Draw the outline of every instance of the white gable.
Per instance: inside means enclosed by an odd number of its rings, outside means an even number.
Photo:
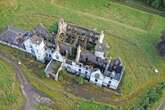
[[[91,73],[90,82],[95,84],[99,86],[102,86],[103,81],[104,77],[100,70],[97,70]]]
[[[118,89],[117,88],[119,84],[119,81],[112,79],[110,84],[110,88],[114,89]]]

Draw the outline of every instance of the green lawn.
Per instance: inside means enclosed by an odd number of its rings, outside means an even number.
[[[58,22],[61,17],[68,21],[84,26],[94,29],[96,28],[99,31],[104,30],[106,35],[105,39],[109,44],[111,48],[107,51],[108,55],[107,56],[117,57],[121,57],[126,69],[125,72],[124,77],[120,86],[120,92],[122,96],[120,96],[113,100],[123,99],[127,99],[129,104],[133,101],[128,101],[136,96],[140,94],[161,80],[164,80],[165,74],[165,58],[158,55],[155,49],[155,44],[159,41],[160,37],[160,33],[165,27],[165,18],[163,17],[135,9],[113,2],[110,0],[61,0],[40,0],[38,3],[38,0],[7,0],[3,1],[0,1],[0,18],[0,27],[3,28],[7,25],[11,24],[21,28],[32,29],[36,25],[41,22],[49,28],[53,22]],[[44,80],[51,85],[49,86],[55,87],[55,85],[60,88],[58,83],[48,80]],[[47,90],[42,90],[47,93],[52,94],[51,96],[55,96],[59,97],[56,93],[52,93]],[[157,75],[153,72],[154,68],[158,68],[160,75]],[[40,87],[40,84],[36,84],[36,86]],[[111,103],[111,101],[108,102]]]
[[[8,63],[7,63],[1,59],[0,60],[0,110],[21,110],[22,108],[23,101],[23,97],[21,93],[21,91],[19,87],[18,81],[16,79],[16,75],[15,73]]]

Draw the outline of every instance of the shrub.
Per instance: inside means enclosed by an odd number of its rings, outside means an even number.
[[[140,103],[139,101],[138,104],[137,104],[132,108],[129,110],[145,110],[149,109],[150,106],[160,99],[162,92],[161,92],[163,88],[164,90],[165,87],[165,83],[160,83],[156,85],[156,87],[151,88],[149,91],[142,96],[141,97]]]
[[[58,31],[58,23],[53,23],[50,27],[49,31],[52,32],[57,33]]]
[[[77,76],[76,81],[79,85],[83,85],[84,83],[84,79],[82,77],[78,77]]]
[[[165,0],[141,0],[144,2],[155,8],[165,7]]]

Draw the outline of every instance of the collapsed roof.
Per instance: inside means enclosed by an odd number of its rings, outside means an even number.
[[[59,27],[59,40],[63,42],[65,42],[73,46],[73,47],[77,47],[79,45],[84,49],[90,50],[94,50],[96,45],[98,42],[100,38],[100,36],[104,33],[95,32],[97,31],[92,30],[82,27],[76,25],[71,23],[67,23],[62,20],[61,22],[60,20]]]

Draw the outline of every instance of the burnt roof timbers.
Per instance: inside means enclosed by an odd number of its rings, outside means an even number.
[[[86,49],[86,47],[91,47],[89,46],[94,45],[93,47],[97,44],[100,34],[96,32],[88,30],[84,28],[75,26],[70,24],[67,25],[66,33],[61,35],[63,36],[62,37],[66,37],[66,42],[71,43],[69,44],[73,44],[73,46],[76,46],[81,45],[82,48]],[[74,43],[69,41],[72,41],[73,38]],[[61,38],[63,39],[65,38]]]
[[[100,69],[102,73],[103,72],[104,72],[106,68],[107,63],[108,62],[104,60],[99,57],[96,57],[96,60],[95,67]]]
[[[72,45],[77,37],[77,36],[67,34],[65,41],[66,42]]]
[[[87,38],[85,37],[84,37],[79,36],[77,41],[76,48],[79,44],[81,47],[82,48],[86,49],[87,42]]]
[[[99,57],[95,56],[94,54],[90,53],[86,52],[88,53],[84,53],[82,52],[80,56],[80,62],[85,63],[83,64],[91,65],[95,68],[99,68],[102,72],[104,72],[106,68],[106,66],[108,63],[108,61]]]
[[[108,69],[104,74],[105,76],[110,77],[112,78],[110,79],[114,79],[120,81],[121,78],[124,70],[124,68],[122,64],[120,59],[118,58],[113,60],[112,60],[108,68]]]

